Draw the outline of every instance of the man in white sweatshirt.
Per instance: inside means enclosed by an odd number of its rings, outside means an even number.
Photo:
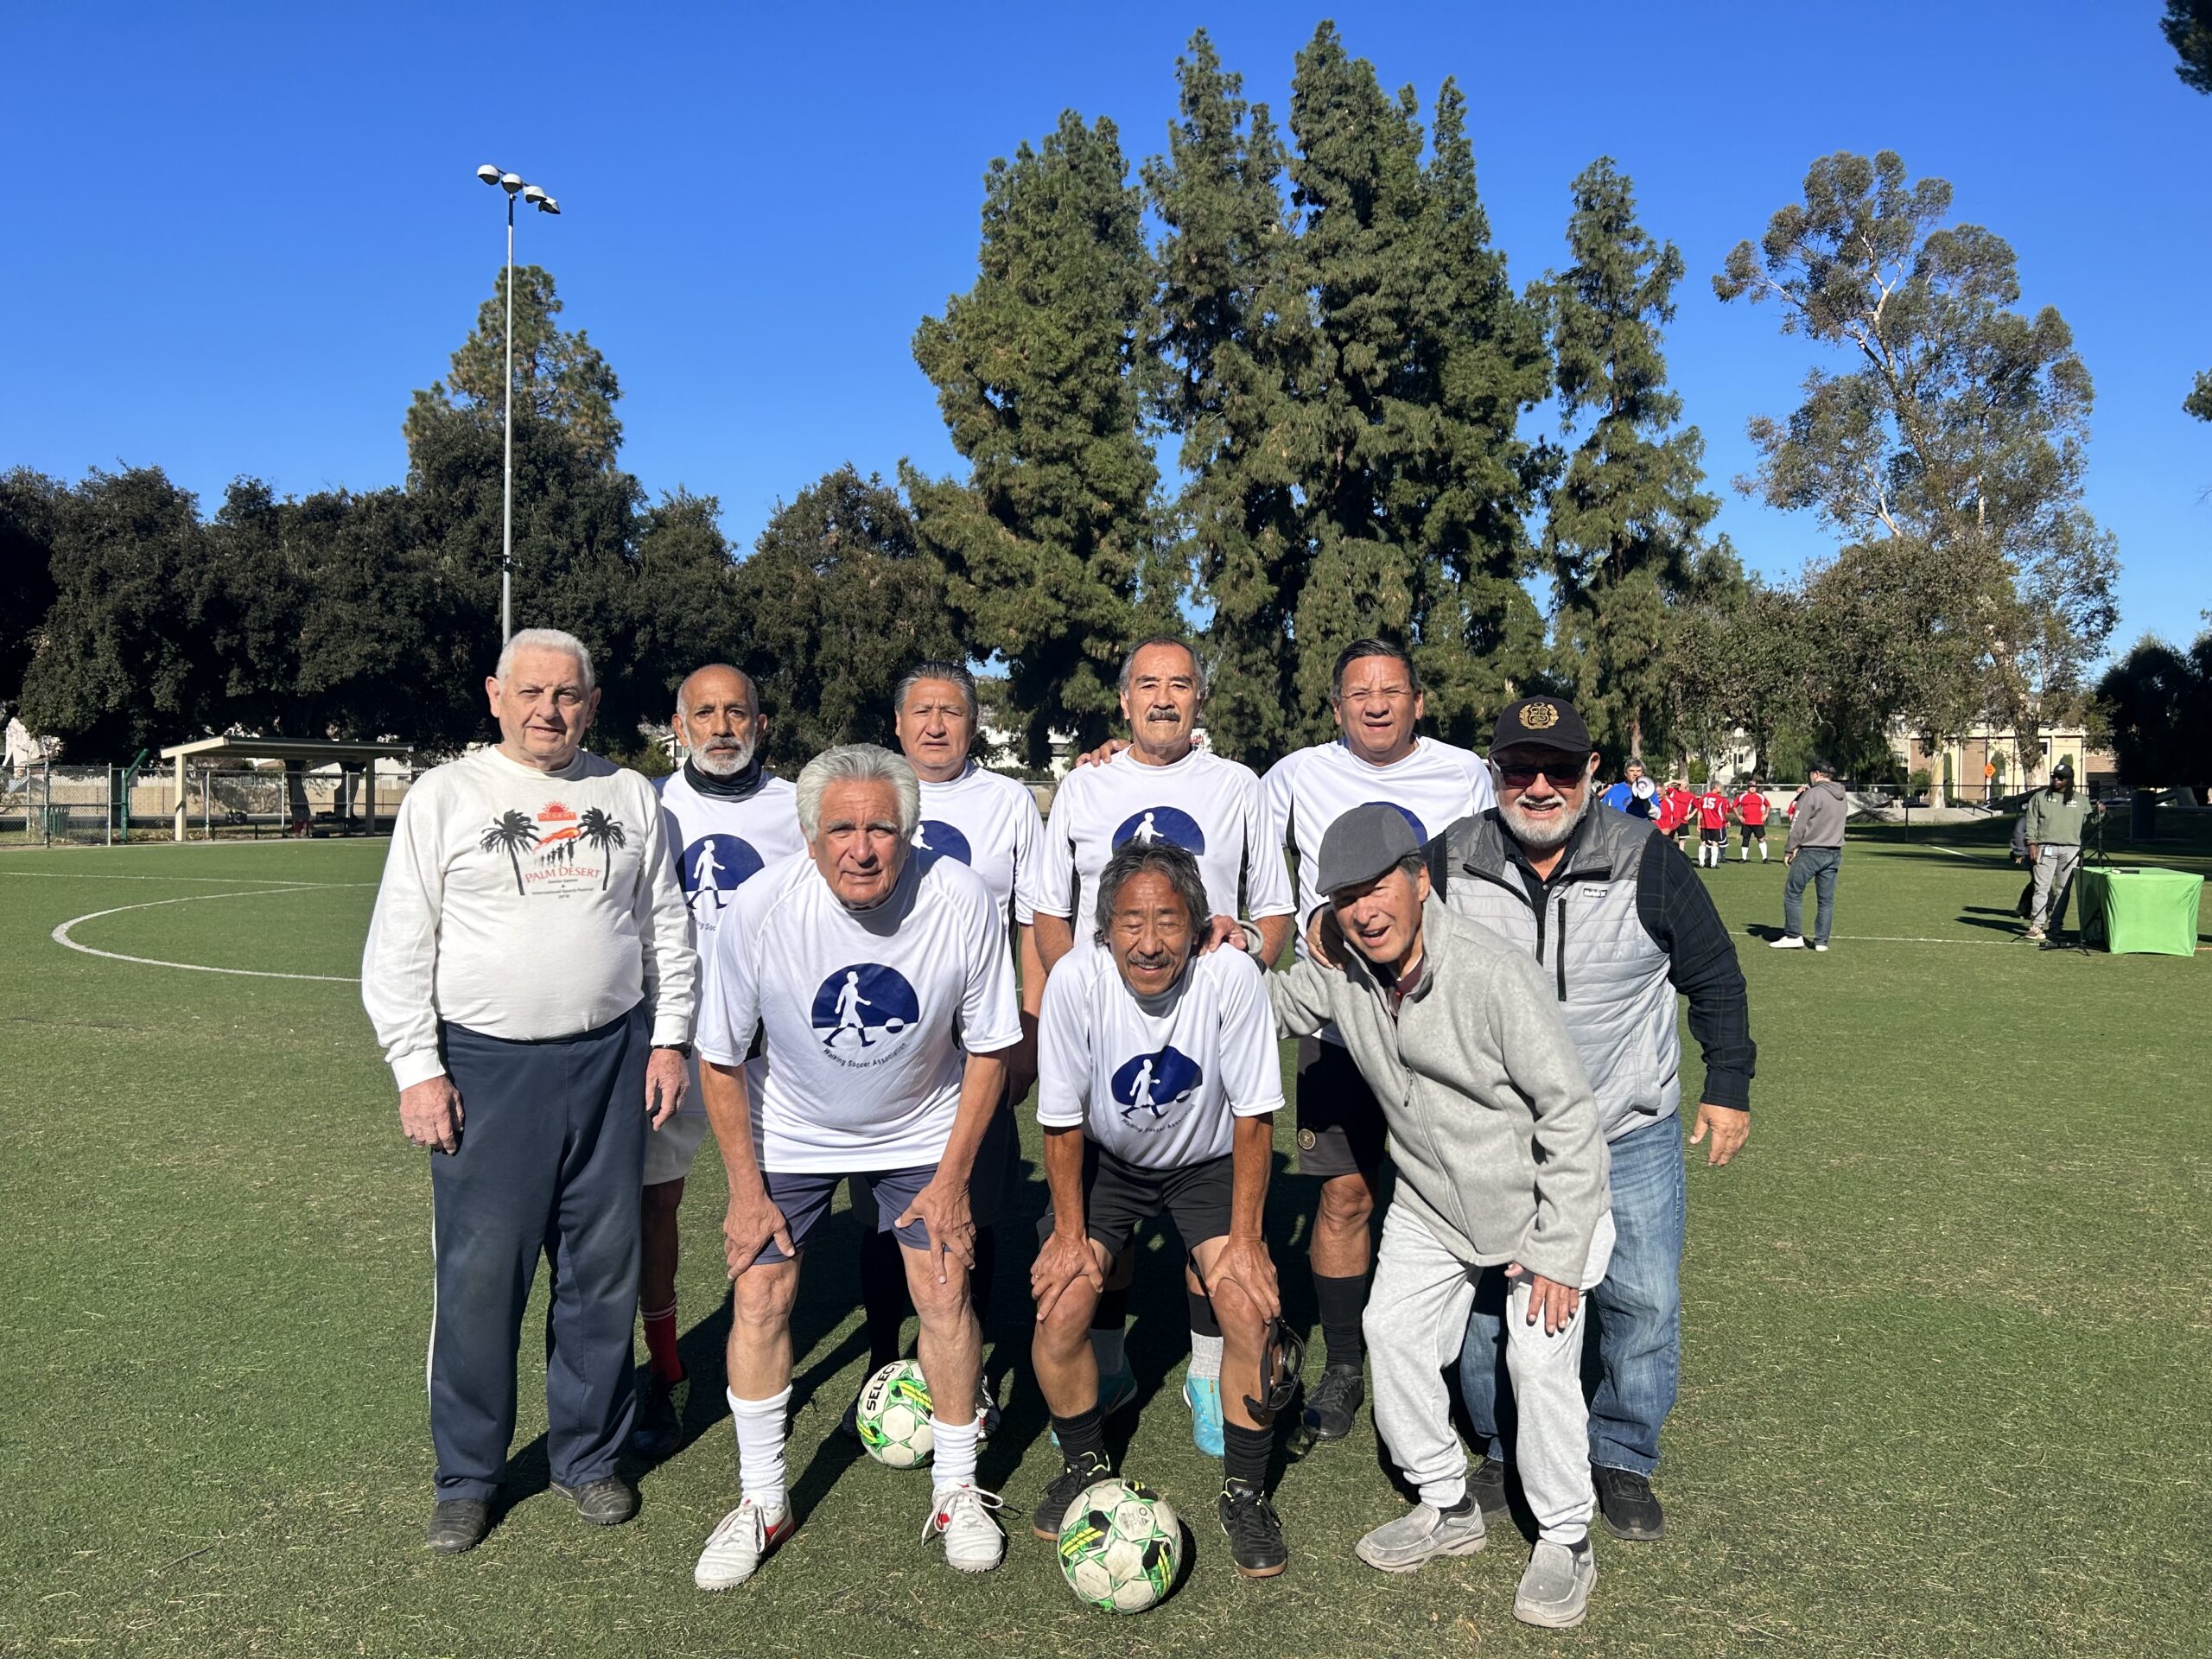
[[[485,1534],[515,1424],[520,1322],[541,1249],[552,1265],[547,1371],[548,1449],[554,1484],[596,1525],[628,1521],[636,1498],[614,1466],[632,1425],[632,1336],[639,1281],[639,1207],[645,1137],[682,1103],[698,970],[689,918],[652,785],[581,747],[599,700],[588,652],[569,634],[535,628],[512,636],[486,688],[501,742],[427,772],[409,791],[397,817],[363,959],[363,1000],[399,1090],[402,1131],[432,1156],[435,1294],[427,1379],[438,1473],[427,1542],[440,1554],[471,1549]]]

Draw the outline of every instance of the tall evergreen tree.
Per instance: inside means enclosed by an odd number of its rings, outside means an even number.
[[[1641,754],[1668,702],[1670,652],[1664,648],[1671,604],[1686,596],[1698,575],[1698,545],[1719,505],[1703,488],[1702,436],[1694,426],[1676,430],[1681,400],[1668,388],[1660,330],[1674,318],[1673,292],[1685,269],[1675,245],[1656,243],[1637,220],[1631,182],[1605,156],[1575,179],[1567,237],[1572,264],[1551,274],[1537,290],[1548,310],[1564,436],[1581,432],[1549,497],[1544,546],[1555,585],[1559,672],[1594,732],[1624,754]]]
[[[901,469],[924,543],[944,563],[951,604],[972,651],[1005,657],[1012,701],[1033,764],[1046,760],[1052,729],[1071,730],[1086,746],[1105,736],[1116,713],[1118,662],[1135,637],[1172,621],[1183,582],[1156,499],[1157,470],[1145,438],[1142,336],[1155,270],[1141,232],[1142,192],[1130,184],[1113,123],[1103,118],[1091,127],[1070,111],[1038,147],[993,162],[987,175],[978,282],[917,330],[913,354],[934,385],[955,447],[971,466],[968,483],[926,479],[910,467]]]
[[[893,487],[847,465],[823,478],[776,512],[748,557],[737,567],[731,589],[731,613],[742,620],[746,640],[728,656],[757,679],[771,721],[769,759],[779,765],[795,768],[832,744],[890,741],[891,695],[899,677],[918,660],[963,658],[942,569],[919,543],[914,518]]]
[[[583,330],[564,331],[555,321],[563,308],[550,274],[539,266],[515,268],[513,388],[518,429],[524,417],[560,427],[593,465],[611,467],[621,441],[621,427],[612,408],[620,395],[616,376]],[[504,418],[507,272],[504,265],[496,276],[493,295],[480,306],[477,325],[452,358],[448,378],[416,393],[404,425],[410,454],[419,437],[439,416],[458,412],[496,431]]]
[[[52,566],[53,544],[66,487],[55,480],[22,467],[0,474],[0,698],[12,705],[27,672],[55,593]]]
[[[1550,380],[1538,315],[1510,289],[1477,193],[1460,95],[1449,81],[1439,97],[1435,152],[1424,168],[1424,138],[1412,89],[1386,97],[1370,63],[1349,57],[1332,26],[1324,24],[1299,57],[1291,106],[1293,204],[1304,214],[1297,247],[1313,323],[1295,373],[1296,405],[1283,431],[1304,508],[1312,566],[1294,614],[1297,706],[1309,737],[1328,734],[1329,670],[1343,645],[1362,633],[1398,633],[1410,639],[1430,690],[1428,708],[1446,735],[1466,741],[1541,658],[1541,622],[1520,582],[1532,558],[1522,520],[1544,473],[1544,457],[1516,435],[1518,414],[1543,397]]]
[[[1206,713],[1210,742],[1226,754],[1256,762],[1285,752],[1306,729],[1295,700],[1298,662],[1290,627],[1307,575],[1308,553],[1299,492],[1283,429],[1293,418],[1294,366],[1306,346],[1307,300],[1281,194],[1285,153],[1266,105],[1243,101],[1240,76],[1224,71],[1209,36],[1201,29],[1178,65],[1181,118],[1171,126],[1168,154],[1142,168],[1151,202],[1166,229],[1158,249],[1160,283],[1152,339],[1162,364],[1158,404],[1162,421],[1181,436],[1179,462],[1188,481],[1179,503],[1191,537],[1201,598],[1212,607],[1209,634],[1215,686]]]

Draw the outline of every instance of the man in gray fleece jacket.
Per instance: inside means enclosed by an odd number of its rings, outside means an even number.
[[[1508,1281],[1509,1363],[1519,1416],[1514,1457],[1540,1537],[1516,1593],[1514,1614],[1524,1623],[1560,1629],[1580,1623],[1597,1572],[1587,1531],[1594,1503],[1580,1370],[1584,1332],[1580,1292],[1602,1279],[1612,1244],[1605,1147],[1592,1090],[1554,1001],[1533,959],[1430,897],[1429,877],[1409,823],[1395,807],[1373,802],[1342,815],[1322,839],[1317,872],[1350,949],[1341,972],[1305,958],[1268,981],[1280,1032],[1302,1037],[1333,1023],[1383,1109],[1398,1174],[1363,1323],[1375,1375],[1375,1422],[1394,1460],[1421,1500],[1411,1512],[1370,1533],[1357,1547],[1362,1560],[1385,1571],[1412,1571],[1435,1556],[1470,1554],[1486,1542],[1483,1516],[1468,1492],[1465,1453],[1451,1424],[1444,1370],[1453,1363],[1478,1287],[1491,1274]]]
[[[1784,932],[1770,944],[1777,949],[1805,949],[1802,914],[1802,891],[1808,882],[1816,885],[1817,907],[1812,949],[1827,951],[1833,923],[1834,893],[1849,807],[1847,794],[1827,764],[1815,760],[1808,769],[1811,780],[1796,801],[1785,849]]]

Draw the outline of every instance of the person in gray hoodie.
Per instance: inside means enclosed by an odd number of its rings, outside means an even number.
[[[1611,1249],[1606,1153],[1592,1088],[1541,969],[1522,951],[1433,898],[1424,857],[1402,811],[1373,802],[1341,815],[1322,838],[1317,877],[1347,945],[1341,970],[1304,957],[1267,982],[1280,1033],[1301,1037],[1334,1024],[1384,1113],[1399,1183],[1384,1224],[1363,1325],[1375,1379],[1375,1423],[1395,1463],[1420,1497],[1415,1508],[1363,1537],[1357,1554],[1381,1571],[1408,1572],[1439,1556],[1471,1554],[1487,1542],[1483,1514],[1467,1486],[1465,1452],[1451,1424],[1444,1370],[1454,1363],[1478,1289],[1492,1281],[1509,1307],[1509,1363],[1519,1411],[1515,1456],[1540,1535],[1513,1605],[1521,1622],[1555,1629],[1581,1623],[1597,1574],[1587,1531],[1595,1501],[1587,1458],[1587,1414],[1580,1382],[1584,1291],[1602,1279]]]
[[[1827,951],[1833,923],[1834,893],[1849,807],[1845,791],[1828,764],[1815,760],[1808,768],[1811,781],[1797,798],[1785,847],[1784,931],[1782,937],[1770,942],[1771,949],[1804,949],[1802,915],[1803,889],[1809,881],[1816,885],[1817,907],[1812,949]]]

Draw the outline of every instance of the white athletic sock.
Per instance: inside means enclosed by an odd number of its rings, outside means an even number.
[[[1192,1331],[1191,1339],[1192,1357],[1187,1375],[1193,1379],[1218,1381],[1221,1374],[1224,1338],[1219,1336],[1207,1337]]]
[[[973,1421],[964,1425],[950,1425],[932,1414],[931,1420],[934,1445],[932,1468],[935,1496],[940,1497],[951,1487],[975,1484],[977,1459],[978,1423]]]
[[[791,1389],[788,1385],[776,1395],[759,1401],[744,1400],[726,1390],[737,1438],[741,1495],[771,1515],[786,1504],[785,1442]]]
[[[1124,1327],[1117,1326],[1109,1329],[1093,1328],[1090,1333],[1097,1370],[1102,1378],[1117,1374],[1125,1364]]]

